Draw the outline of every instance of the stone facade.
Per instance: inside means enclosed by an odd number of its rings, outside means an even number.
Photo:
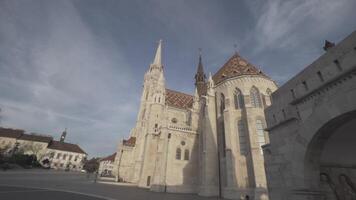
[[[115,161],[117,180],[134,183],[139,187],[148,188],[153,191],[162,192],[196,193],[203,196],[220,196],[232,199],[268,199],[266,182],[261,145],[268,143],[269,139],[265,132],[266,124],[263,109],[271,104],[270,97],[271,93],[277,89],[276,84],[260,70],[235,53],[219,71],[207,80],[203,68],[201,56],[200,55],[195,85],[196,89],[194,96],[171,90],[166,88],[161,57],[161,44],[160,42],[154,60],[145,74],[140,108],[135,126],[130,133],[130,138],[119,142],[117,154]]]
[[[354,155],[356,150],[356,42],[356,31],[335,46],[328,41],[324,48],[327,52],[278,89],[272,96],[273,105],[265,109],[270,140],[270,144],[263,146],[270,199],[277,200],[300,200],[304,199],[317,200],[337,200],[356,199],[356,163]]]
[[[111,155],[100,159],[98,171],[98,174],[103,177],[112,177],[113,175],[112,171],[113,173],[114,164],[116,156],[116,153],[115,153]]]

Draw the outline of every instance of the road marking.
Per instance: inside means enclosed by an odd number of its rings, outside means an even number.
[[[35,189],[45,191],[56,191],[70,193],[82,195],[86,196],[93,197],[106,200],[119,200],[117,199],[116,199],[108,197],[97,195],[84,193],[75,191],[67,190],[57,189],[49,188],[35,187],[31,187],[23,185],[14,185],[0,184],[0,186],[17,187],[21,187],[31,189]]]
[[[41,190],[19,190],[15,191],[17,190],[13,191],[0,191],[0,194],[7,193],[11,193],[26,192],[48,192],[48,190],[44,190],[40,189]]]

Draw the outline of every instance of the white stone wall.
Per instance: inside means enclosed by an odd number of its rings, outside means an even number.
[[[274,200],[295,199],[311,199],[336,198],[335,193],[328,194],[324,189],[331,186],[322,181],[320,172],[326,172],[338,187],[340,181],[337,176],[332,176],[341,172],[349,176],[354,183],[356,179],[352,167],[348,168],[352,159],[343,153],[343,149],[353,150],[354,142],[347,142],[352,140],[351,133],[355,127],[349,128],[347,124],[356,118],[356,94],[356,31],[332,48],[323,55],[286,83],[272,95],[273,99],[273,105],[265,110],[270,138],[270,145],[264,147],[266,168],[270,198]],[[337,137],[347,133],[348,140]],[[343,132],[337,131],[339,127],[346,128]],[[337,169],[329,164],[337,162]],[[339,160],[335,160],[338,156]]]
[[[69,169],[73,171],[78,171],[82,169],[83,165],[82,161],[87,156],[84,154],[64,151],[52,149],[47,149],[47,153],[46,154],[50,161],[50,167],[54,169],[65,170],[69,165]],[[53,154],[53,157],[49,156]]]
[[[250,197],[258,196],[266,192],[266,181],[264,167],[264,163],[261,148],[258,142],[258,137],[256,127],[256,120],[261,120],[264,128],[266,127],[264,113],[263,109],[270,105],[268,90],[273,92],[277,89],[277,85],[270,79],[259,76],[241,76],[223,82],[216,86],[215,91],[217,96],[218,124],[224,120],[225,130],[225,138],[226,148],[222,150],[222,144],[220,144],[221,171],[223,190],[223,196],[227,198],[235,198],[240,196],[244,197],[247,195]],[[250,93],[252,87],[258,88],[260,96],[262,107],[252,107]],[[245,109],[236,109],[234,102],[234,95],[237,87],[244,96]],[[247,143],[240,143],[238,122],[239,120],[243,121]],[[220,114],[220,98],[222,92],[225,97],[225,109],[223,112],[223,118]],[[240,144],[246,145],[246,152],[240,152],[241,149]],[[266,145],[269,141],[267,133],[263,132]],[[221,128],[218,128],[218,135],[222,134]]]

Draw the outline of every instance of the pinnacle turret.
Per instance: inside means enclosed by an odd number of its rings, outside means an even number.
[[[204,95],[206,92],[206,75],[205,77],[202,61],[202,59],[201,52],[199,56],[199,61],[196,75],[195,76],[195,85],[197,89],[199,96]]]

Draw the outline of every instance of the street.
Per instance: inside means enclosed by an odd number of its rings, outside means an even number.
[[[125,199],[134,200],[152,200],[156,199],[165,200],[198,200],[217,199],[215,198],[206,198],[191,194],[180,194],[162,193],[150,192],[149,190],[138,188],[128,185],[114,185],[98,183],[94,183],[93,177],[87,178],[86,174],[79,173],[48,170],[16,170],[10,171],[0,172],[0,200],[83,200],[118,200]]]

